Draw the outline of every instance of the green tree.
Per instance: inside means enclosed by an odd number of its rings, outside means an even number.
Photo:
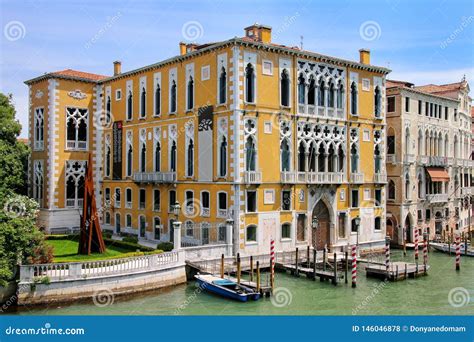
[[[26,168],[29,152],[28,147],[23,143],[18,141],[18,137],[21,131],[21,124],[15,119],[16,112],[12,102],[12,97],[0,93],[0,285],[3,286],[16,275],[16,266],[20,264],[48,262],[52,260],[52,249],[44,242],[44,235],[36,226],[36,217],[38,210],[38,205],[34,200],[22,195],[26,193]]]
[[[16,112],[12,103],[12,99],[11,95],[7,96],[0,92],[0,205],[4,203],[4,200],[15,193],[26,194],[26,172],[28,157],[30,151],[27,145],[17,139],[21,131],[21,124],[15,119]]]

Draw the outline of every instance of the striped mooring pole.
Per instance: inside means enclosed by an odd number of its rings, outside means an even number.
[[[271,272],[271,286],[273,292],[274,286],[274,278],[275,260],[275,254],[274,247],[275,245],[273,237],[271,240],[270,252],[271,256],[270,260],[271,264],[270,266]]]
[[[426,266],[428,262],[428,234],[429,233],[425,232],[423,234],[423,259],[425,270],[426,272]]]
[[[354,288],[356,287],[357,279],[357,259],[356,255],[357,251],[357,246],[353,244],[352,249],[352,287]]]
[[[414,234],[415,232],[415,234],[414,238],[415,236],[414,248],[415,256],[415,260],[418,260],[418,247],[419,237],[419,233],[418,228],[416,228]]]
[[[458,272],[460,269],[460,255],[461,257],[460,248],[460,238],[459,233],[456,237],[456,255],[455,259],[456,269]]]
[[[388,236],[386,236],[385,241],[385,263],[387,276],[387,278],[389,274],[390,260],[390,237]]]

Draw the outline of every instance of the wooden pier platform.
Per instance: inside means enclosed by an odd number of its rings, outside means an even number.
[[[328,269],[330,270],[323,270],[319,268],[315,270],[312,268],[304,267],[299,265],[297,269],[295,264],[276,264],[276,269],[284,271],[289,271],[293,275],[298,276],[303,273],[308,279],[316,280],[316,277],[319,277],[321,281],[330,280],[333,284],[337,284],[338,280],[344,278],[344,276],[340,271],[335,273],[334,270]]]
[[[427,275],[427,271],[429,270],[429,265],[411,263],[401,262],[390,262],[388,273],[385,265],[375,264],[371,264],[365,267],[367,277],[373,277],[381,279],[386,279],[390,281],[397,281],[404,280],[408,278],[415,278],[419,276]]]
[[[270,296],[272,292],[271,286],[267,285],[262,285],[261,284],[259,293],[260,292],[262,296]],[[246,286],[255,290],[257,289],[257,285],[256,282],[244,279],[241,279],[240,284]],[[225,276],[225,278],[235,282],[237,282],[237,278],[230,276]]]

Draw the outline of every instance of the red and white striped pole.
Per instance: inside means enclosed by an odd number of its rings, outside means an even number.
[[[352,247],[352,287],[354,288],[356,287],[357,279],[357,259],[356,255],[357,251],[357,247],[358,246],[354,245]]]
[[[456,237],[456,258],[455,256],[456,270],[459,271],[460,269],[460,255],[461,257],[460,248],[460,238],[459,233]]]
[[[415,230],[415,242],[414,244],[415,260],[418,260],[418,248],[419,236],[419,232],[417,227]]]
[[[423,234],[423,258],[425,269],[426,272],[426,266],[428,262],[428,234],[429,233],[425,232]]]
[[[275,243],[273,237],[271,240],[270,252],[271,258],[270,257],[271,266],[270,264],[271,272],[271,286],[273,292],[274,286],[274,277],[275,259],[275,254],[274,247]]]
[[[390,237],[388,236],[386,236],[385,245],[385,255],[386,257],[385,262],[387,277],[389,273],[390,261]]]

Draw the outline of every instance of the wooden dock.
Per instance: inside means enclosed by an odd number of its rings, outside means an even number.
[[[365,267],[367,277],[373,277],[381,279],[386,279],[390,281],[397,281],[404,280],[408,278],[415,278],[419,276],[427,275],[427,271],[429,270],[429,265],[411,263],[401,262],[390,262],[388,273],[385,265],[375,264],[371,264]]]
[[[342,273],[338,273],[333,270],[323,270],[319,268],[315,269],[302,266],[298,266],[290,264],[282,265],[284,264],[276,264],[276,269],[284,271],[289,271],[292,275],[297,276],[304,274],[308,279],[316,280],[316,277],[319,277],[321,281],[329,280],[336,285],[339,279],[343,279],[344,277]]]

